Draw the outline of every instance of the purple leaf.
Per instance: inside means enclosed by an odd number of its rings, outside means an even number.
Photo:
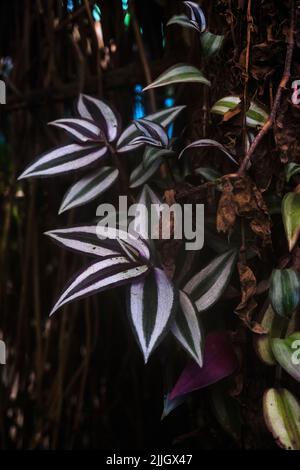
[[[238,361],[236,356],[228,333],[224,331],[216,331],[208,334],[206,338],[203,366],[201,369],[196,362],[190,360],[185,367],[171,393],[169,399],[173,400],[177,397],[190,393],[194,391],[208,386],[232,374],[238,366]]]

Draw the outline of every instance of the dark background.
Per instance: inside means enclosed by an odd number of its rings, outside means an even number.
[[[242,442],[238,443],[225,434],[209,409],[209,397],[206,391],[196,394],[192,401],[180,407],[164,421],[160,420],[163,407],[165,369],[159,349],[146,367],[133,337],[124,308],[124,291],[120,289],[69,305],[49,320],[48,316],[55,298],[71,275],[87,261],[83,257],[71,254],[52,244],[43,234],[47,230],[93,220],[98,202],[59,216],[57,212],[62,196],[73,180],[73,176],[20,183],[15,179],[37,155],[64,141],[62,134],[46,126],[47,122],[70,114],[76,97],[82,92],[107,99],[121,112],[124,126],[133,119],[138,105],[142,104],[146,113],[165,107],[166,91],[162,88],[155,93],[155,102],[135,91],[137,85],[145,85],[146,81],[142,59],[146,59],[153,79],[173,63],[186,62],[205,67],[205,74],[212,82],[209,104],[230,93],[240,93],[243,88],[243,55],[246,31],[246,1],[202,1],[211,33],[225,34],[225,43],[221,55],[206,65],[200,57],[198,36],[177,26],[166,31],[165,23],[174,13],[183,11],[181,1],[137,0],[131,4],[131,25],[126,29],[121,0],[74,1],[72,15],[65,0],[2,0],[0,4],[0,58],[10,58],[13,65],[11,71],[7,59],[1,70],[7,84],[7,104],[0,108],[1,163],[0,170],[0,335],[6,342],[8,350],[7,366],[0,366],[0,449],[92,448],[96,449],[165,448],[174,444],[179,449],[252,448],[274,448],[275,444],[258,415],[261,411],[261,397],[267,375],[249,346],[247,386],[249,393],[242,405],[248,407]],[[253,57],[250,89],[262,103],[270,104],[269,76],[276,84],[281,76],[285,53],[284,27],[289,17],[288,2],[252,1],[255,24],[254,44],[265,43],[270,26],[278,42]],[[214,139],[224,134],[214,122],[208,130],[203,120],[203,89],[197,85],[176,88],[175,103],[189,105],[174,127],[186,141],[202,137],[207,133]],[[105,50],[97,44],[92,13],[95,2],[101,9],[101,20]],[[138,48],[133,22],[142,30],[143,49]],[[262,180],[273,165],[271,161],[259,168]],[[105,200],[114,201],[113,193],[107,193]],[[74,39],[74,27],[80,36],[79,40]],[[231,129],[225,127],[225,132],[229,137]],[[129,158],[127,164],[131,166],[135,163]],[[250,381],[255,369],[255,382]]]

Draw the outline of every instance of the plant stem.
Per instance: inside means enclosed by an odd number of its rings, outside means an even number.
[[[133,28],[137,46],[141,62],[143,67],[146,83],[148,85],[150,85],[152,81],[151,70],[147,58],[140,30],[140,27],[137,18],[134,3],[132,0],[129,0],[129,9],[132,19]],[[151,112],[153,113],[157,110],[155,95],[154,90],[150,89],[149,91],[150,103]]]
[[[277,116],[278,111],[281,101],[282,93],[288,82],[290,78],[291,70],[291,65],[294,47],[295,20],[295,16],[294,1],[292,0],[291,3],[291,19],[289,32],[288,37],[288,43],[285,64],[284,72],[276,94],[271,113],[268,119],[252,143],[240,166],[238,173],[241,177],[244,175],[247,169],[251,157],[263,138],[268,132],[273,125]]]

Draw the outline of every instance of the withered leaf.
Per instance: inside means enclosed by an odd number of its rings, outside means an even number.
[[[243,177],[236,175],[227,175],[222,178],[222,195],[220,199],[217,214],[217,230],[227,233],[233,229],[237,216],[244,218],[249,220],[249,224],[252,231],[262,239],[265,245],[271,243],[271,222],[267,207],[264,201],[261,193],[251,179],[247,176]]]
[[[254,332],[260,334],[265,334],[266,332],[264,328],[258,323],[252,320],[252,315],[257,306],[257,302],[254,298],[256,291],[256,278],[252,270],[247,266],[239,261],[238,266],[242,296],[240,303],[236,308],[235,312],[249,329]]]

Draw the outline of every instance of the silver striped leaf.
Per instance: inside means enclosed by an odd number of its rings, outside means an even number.
[[[193,299],[199,313],[206,310],[213,306],[220,298],[228,285],[236,263],[238,251],[236,250],[230,250],[212,260],[207,266],[194,276],[190,280],[184,287],[183,290]]]
[[[155,122],[150,121],[146,119],[138,119],[140,120],[135,120],[134,123],[138,129],[143,135],[151,138],[157,141],[157,146],[166,147],[167,147],[169,143],[169,139],[164,127],[159,124]]]
[[[174,24],[181,26],[193,29],[198,31],[199,32],[198,26],[193,22],[185,15],[175,15],[168,21],[167,26],[176,25]]]
[[[84,94],[80,94],[77,104],[77,111],[79,115],[83,118],[95,121],[100,122],[104,119],[106,125],[106,129],[103,129],[107,136],[109,142],[113,142],[117,137],[120,127],[120,118],[117,112],[109,105],[106,102]]]
[[[292,314],[296,310],[300,303],[300,277],[298,273],[292,269],[275,269],[272,274],[269,294],[271,303],[274,311],[279,315],[286,318],[291,318]]]
[[[219,53],[222,47],[224,40],[224,36],[222,35],[216,35],[209,32],[210,31],[205,31],[201,36],[200,38],[202,51],[205,57],[211,57]]]
[[[145,183],[138,199],[137,203],[143,207],[145,207],[145,210],[142,214],[138,209],[132,214],[134,218],[133,223],[132,221],[134,231],[139,234],[142,238],[146,240],[150,240],[150,243],[154,241],[151,238],[151,222],[154,223],[156,217],[158,221],[158,225],[157,230],[159,230],[160,210],[159,208],[163,202],[161,198]]]
[[[136,188],[143,185],[144,184],[151,179],[154,174],[156,173],[163,161],[162,157],[158,157],[151,163],[150,164],[145,166],[143,161],[133,170],[130,176],[130,179],[129,184],[130,188]]]
[[[193,142],[183,149],[179,156],[179,160],[182,157],[185,151],[196,148],[205,148],[212,147],[216,148],[221,151],[227,156],[236,164],[238,164],[236,160],[234,158],[227,150],[223,145],[218,142],[214,140],[208,139],[200,139],[200,140]]]
[[[69,134],[77,141],[82,143],[95,142],[100,142],[104,143],[106,139],[105,132],[93,121],[81,118],[70,118],[66,119],[61,119],[48,123],[51,125],[60,128],[64,130]]]
[[[147,120],[159,123],[164,127],[168,127],[176,118],[186,106],[178,106],[161,110],[153,114],[146,116]],[[120,153],[131,151],[135,148],[139,147],[143,144],[130,145],[132,140],[139,135],[139,133],[135,125],[132,123],[126,128],[119,138],[117,142],[117,151]]]
[[[179,295],[180,308],[179,306],[174,320],[171,325],[171,331],[176,338],[183,347],[197,363],[201,368],[203,365],[203,344],[204,340],[199,321],[196,314],[197,313],[197,309],[190,297],[184,292],[180,290]]]
[[[126,257],[118,256],[120,257],[111,257],[94,263],[86,269],[77,274],[73,280],[66,287],[51,311],[50,316],[52,315],[60,308],[64,305],[72,301],[87,297],[96,293],[123,285],[145,275],[149,269],[149,265],[139,265],[131,261]]]
[[[169,330],[170,325],[178,305],[177,296],[172,284],[168,279],[166,275],[161,269],[153,268],[149,273],[146,278],[132,283],[130,289],[128,303],[128,310],[130,318],[136,338],[144,356],[145,363],[147,363],[149,357],[153,351],[159,344]]]
[[[107,147],[96,145],[81,145],[76,143],[58,147],[40,156],[32,163],[28,166],[18,179],[37,177],[45,177],[54,176],[87,167],[96,161],[105,157],[107,153]]]
[[[208,79],[206,79],[201,71],[195,67],[184,63],[180,63],[173,66],[164,72],[152,83],[146,87],[142,90],[145,91],[155,88],[174,84],[183,83],[200,83],[209,86],[212,84]]]
[[[143,135],[141,135],[134,138],[129,145],[131,145],[134,147],[141,145],[146,145],[154,147],[162,148],[162,143],[153,138]]]
[[[93,172],[83,178],[72,186],[67,192],[63,199],[61,206],[59,210],[59,214],[71,209],[85,204],[95,199],[109,189],[118,178],[119,173],[118,169],[113,169],[115,168],[105,166],[96,172]]]
[[[206,19],[203,11],[197,3],[189,1],[184,1],[184,4],[188,7],[191,19],[191,21],[194,25],[197,30],[201,33],[206,30]]]
[[[101,223],[97,225],[83,226],[54,230],[44,233],[50,237],[57,243],[73,251],[77,251],[89,255],[100,257],[105,257],[115,255],[120,255],[122,252],[118,239],[123,240],[135,250],[140,258],[148,260],[150,259],[150,252],[147,243],[137,235],[114,228],[102,226]]]
[[[157,158],[163,157],[165,158],[169,157],[173,157],[177,154],[173,151],[168,149],[159,149],[151,147],[146,147],[143,157],[143,163],[145,167],[149,167]]]

